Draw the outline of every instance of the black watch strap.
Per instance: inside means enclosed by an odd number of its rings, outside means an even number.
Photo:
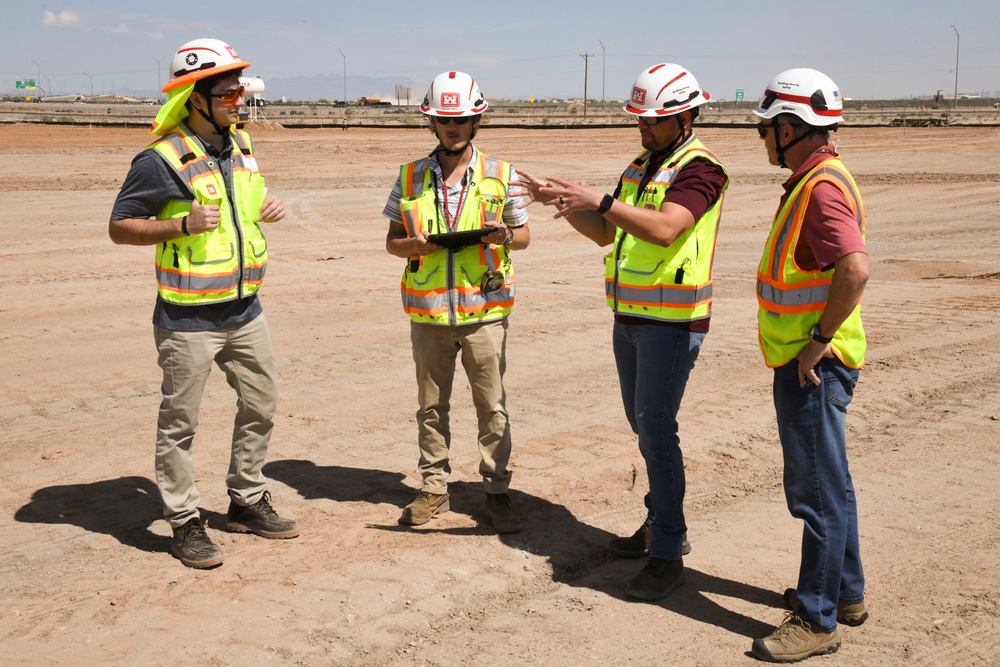
[[[822,344],[828,344],[832,342],[834,336],[827,337],[823,336],[818,324],[815,324],[810,328],[809,335],[811,339]]]
[[[600,204],[596,211],[602,215],[606,213],[610,209],[613,204],[615,200],[610,194],[605,194],[602,199]]]

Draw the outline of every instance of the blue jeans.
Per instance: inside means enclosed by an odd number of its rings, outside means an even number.
[[[797,590],[801,615],[829,631],[835,629],[838,599],[853,604],[864,599],[864,576],[859,550],[856,498],[848,466],[846,446],[846,412],[859,376],[859,370],[848,368],[835,358],[821,360],[815,369],[822,382],[818,387],[808,381],[805,389],[799,387],[797,360],[775,369],[773,393],[784,463],[784,487],[787,505],[792,516],[804,521],[801,562]]]
[[[688,378],[706,334],[691,332],[671,325],[654,323],[637,325],[614,323],[613,345],[625,412],[632,429],[638,436],[639,449],[645,461],[650,490],[645,499],[651,531],[650,556],[668,560],[681,559],[683,537],[687,530],[683,512],[683,502],[685,491],[685,471],[679,442],[677,416]]]

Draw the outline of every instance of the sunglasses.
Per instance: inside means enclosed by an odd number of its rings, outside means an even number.
[[[224,105],[234,105],[245,93],[245,86],[241,85],[236,89],[228,91],[218,94],[210,93],[211,97],[219,99]]]
[[[655,116],[651,117],[643,116],[635,116],[637,122],[644,124],[648,126],[652,126],[656,125],[661,122],[667,120],[668,116]]]
[[[472,118],[471,116],[457,117],[439,117],[435,117],[435,122],[440,125],[447,125],[453,122],[457,125],[463,125],[469,122]]]
[[[775,127],[774,123],[767,124],[763,123],[759,123],[756,127],[760,139],[764,139],[766,135],[769,128]]]

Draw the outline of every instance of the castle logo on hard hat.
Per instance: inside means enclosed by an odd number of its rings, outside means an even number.
[[[442,108],[456,108],[460,106],[460,96],[458,93],[450,92],[443,92],[440,97]]]
[[[189,67],[193,67],[198,61],[198,57],[196,53],[190,51],[185,57],[185,62]]]
[[[647,92],[645,89],[634,87],[632,92],[631,99],[632,102],[638,105],[644,105]]]

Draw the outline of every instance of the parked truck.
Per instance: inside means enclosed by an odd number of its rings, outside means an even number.
[[[392,102],[380,100],[379,98],[366,97],[362,96],[355,102],[356,106],[381,107],[388,107],[392,106]]]

